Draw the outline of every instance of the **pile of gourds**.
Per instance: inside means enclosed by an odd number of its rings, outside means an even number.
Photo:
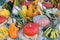
[[[39,31],[43,30],[41,31],[43,31],[43,36],[45,36],[47,38],[55,39],[59,37],[60,31],[60,1],[58,0],[43,0],[45,1],[39,0],[9,0],[8,2],[4,2],[4,4],[1,11],[0,12],[0,39],[4,39],[8,37],[8,36],[13,39],[19,38],[19,33],[20,29],[23,33],[21,33],[25,35],[24,38],[26,36],[30,38],[34,38],[36,35],[36,39],[39,33]],[[43,29],[40,29],[41,28]]]

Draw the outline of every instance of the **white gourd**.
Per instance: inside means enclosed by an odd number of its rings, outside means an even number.
[[[12,12],[14,15],[18,15],[18,11],[22,10],[17,6],[15,6],[12,11]]]

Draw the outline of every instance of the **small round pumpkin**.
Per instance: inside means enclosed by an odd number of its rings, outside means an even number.
[[[30,22],[26,24],[23,29],[23,33],[28,36],[33,36],[37,34],[38,34],[39,31],[38,26],[37,24]]]
[[[50,24],[50,20],[45,16],[42,16],[41,15],[33,17],[33,22],[38,24],[40,26],[44,27],[49,25]]]
[[[60,3],[59,1],[57,8],[58,7],[59,10],[60,8]]]

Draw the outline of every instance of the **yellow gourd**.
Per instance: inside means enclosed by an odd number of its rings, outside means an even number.
[[[16,27],[14,23],[11,23],[9,30],[9,36],[12,38],[17,38],[18,36],[18,28]]]
[[[6,17],[7,18],[11,17],[10,16],[10,12],[6,9],[2,9],[2,12],[1,10],[0,15],[2,15]]]
[[[4,38],[8,37],[8,28],[5,26],[0,26],[0,40],[2,39],[6,39]]]

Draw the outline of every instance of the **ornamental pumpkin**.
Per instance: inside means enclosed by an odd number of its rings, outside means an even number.
[[[53,6],[53,4],[46,2],[44,2],[44,6],[47,8],[52,8]]]
[[[59,1],[57,8],[58,7],[59,10],[60,8],[60,3]]]
[[[23,34],[24,32],[25,37],[31,38],[32,37],[36,37],[36,36],[38,33],[39,32],[38,25],[34,23],[30,22],[29,22],[24,26],[23,30]]]
[[[15,25],[14,23],[11,23],[10,27],[8,31],[9,32],[9,36],[12,38],[17,38],[18,36],[18,29]]]
[[[0,25],[4,25],[7,21],[5,16],[0,15]]]
[[[43,15],[39,16],[41,15],[33,17],[33,22],[38,24],[40,26],[44,27],[49,25],[50,24],[50,20],[45,16],[41,16]]]

